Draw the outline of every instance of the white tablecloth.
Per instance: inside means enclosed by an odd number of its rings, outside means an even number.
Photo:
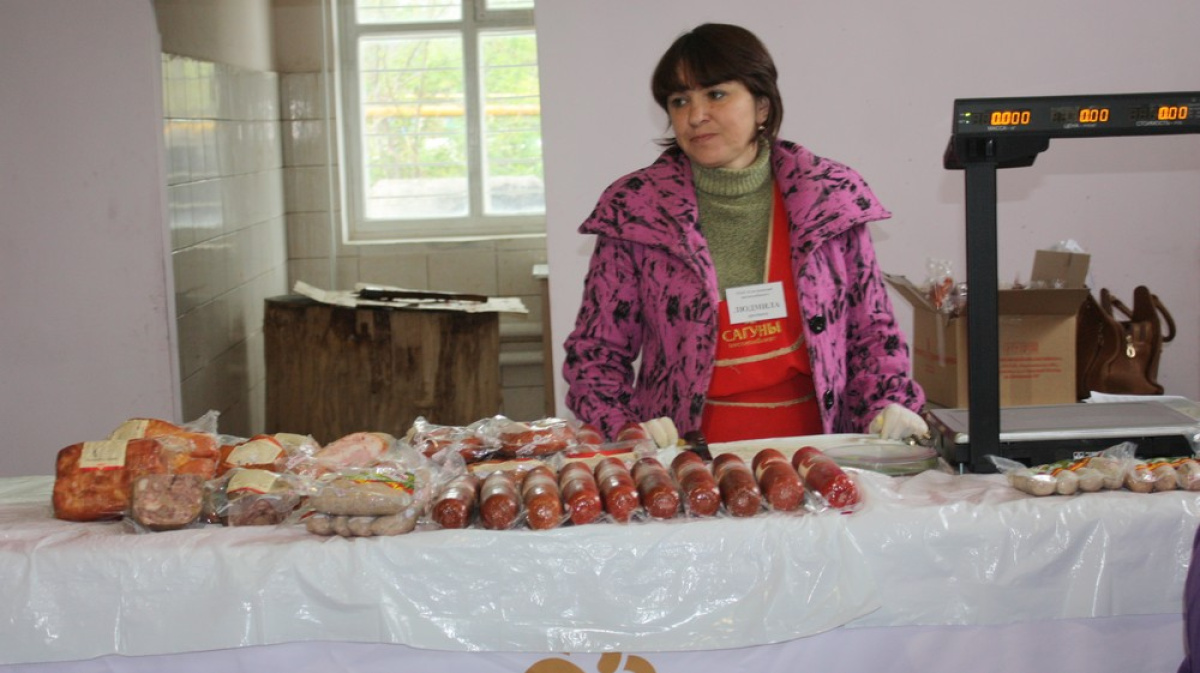
[[[1152,628],[1176,647],[1165,659],[1182,653],[1181,595],[1200,509],[1200,493],[1176,492],[1142,495],[1123,491],[1037,499],[1020,495],[995,475],[956,475],[932,471],[908,479],[861,472],[867,505],[853,514],[762,515],[752,518],[592,525],[548,531],[420,531],[393,538],[349,539],[315,537],[298,528],[207,528],[139,535],[120,523],[78,524],[54,520],[49,507],[50,477],[0,478],[0,664],[77,661],[108,655],[153,655],[237,649],[247,658],[260,646],[289,644],[283,653],[325,642],[387,646],[434,658],[456,652],[518,652],[531,662],[543,657],[662,652],[688,657],[699,651],[757,647],[806,648],[805,637],[852,638],[848,632],[918,636],[943,627],[1021,631],[1038,624],[1079,625],[1105,643],[1103,619],[1132,617],[1132,628]]]

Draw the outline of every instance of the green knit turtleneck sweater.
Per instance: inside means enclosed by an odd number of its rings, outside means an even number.
[[[743,169],[706,168],[693,163],[694,182],[697,192],[700,228],[707,241],[714,264],[722,299],[726,288],[763,283],[766,279],[768,242],[770,237],[774,189],[769,157],[769,145],[760,142],[758,155],[751,165]]]

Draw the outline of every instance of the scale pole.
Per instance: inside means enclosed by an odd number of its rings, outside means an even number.
[[[965,166],[967,273],[968,295],[968,381],[969,463],[975,472],[992,470],[984,463],[984,457],[990,454],[999,455],[1000,413],[999,379],[997,211],[997,165],[994,141],[989,139],[983,152],[989,159],[971,162]]]

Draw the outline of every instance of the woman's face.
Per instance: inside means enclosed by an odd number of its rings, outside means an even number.
[[[668,113],[678,145],[690,159],[707,168],[744,168],[752,164],[757,155],[757,127],[766,121],[769,103],[764,99],[758,99],[739,81],[729,81],[711,87],[690,89],[673,94],[667,98]]]

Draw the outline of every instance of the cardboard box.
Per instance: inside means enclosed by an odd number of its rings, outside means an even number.
[[[1084,285],[1089,261],[1087,254],[1050,251],[1036,251],[1031,286],[1041,281],[1055,289],[1022,289],[1000,290],[998,296],[1000,403],[1002,407],[1069,403],[1076,402],[1076,316],[1089,291]],[[954,318],[938,312],[922,290],[903,276],[886,275],[888,282],[913,306],[914,322],[910,340],[914,378],[924,389],[929,403],[950,408],[968,407],[967,319],[965,313]]]

